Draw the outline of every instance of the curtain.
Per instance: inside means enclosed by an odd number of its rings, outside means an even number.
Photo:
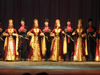
[[[0,0],[0,17],[2,21],[2,24],[5,29],[8,27],[8,21],[9,19],[13,19],[14,20],[14,24],[15,28],[18,28],[20,25],[20,21],[22,17],[23,19],[23,16],[26,20],[26,24],[28,27],[28,29],[31,29],[33,24],[33,21],[35,18],[39,20],[39,25],[41,29],[44,25],[44,21],[46,17],[47,18],[50,20],[49,26],[52,28],[54,27],[55,21],[56,19],[60,19],[61,23],[61,26],[62,28],[66,26],[66,22],[69,17],[72,21],[72,27],[75,28],[77,27],[77,22],[79,18],[82,18],[83,20],[83,28],[86,28],[88,25],[88,18],[92,18],[93,20],[93,25],[98,29],[100,17],[100,0]]]

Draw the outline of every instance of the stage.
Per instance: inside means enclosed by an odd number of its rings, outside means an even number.
[[[9,75],[7,74],[13,75],[11,74],[16,75],[21,75],[25,73],[30,73],[32,75],[36,75],[37,73],[44,72],[48,73],[50,75],[71,75],[80,74],[85,75],[83,74],[87,74],[91,75],[89,74],[99,75],[100,73],[100,62],[68,62],[66,61],[60,62],[44,61],[39,62],[25,61],[7,62],[9,61],[0,61],[0,75]]]

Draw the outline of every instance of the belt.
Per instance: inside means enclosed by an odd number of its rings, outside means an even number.
[[[12,35],[8,36],[11,37],[12,37]]]
[[[38,35],[35,35],[36,38],[38,38]]]
[[[59,37],[57,34],[56,37]]]

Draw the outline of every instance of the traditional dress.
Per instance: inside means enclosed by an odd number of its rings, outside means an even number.
[[[95,34],[97,35],[97,39],[96,48],[95,61],[100,61],[100,35],[99,31],[96,31]]]
[[[23,25],[18,29],[19,35],[19,50],[18,48],[19,52],[19,60],[23,60],[20,58],[24,58],[24,60],[26,60],[28,52],[29,44],[28,42],[29,38],[27,36],[27,27],[24,25]]]
[[[44,54],[42,55],[42,53],[46,53],[43,51],[42,50],[45,50],[43,48],[46,48],[45,46],[41,48],[41,45],[45,45],[45,43],[42,41],[42,42],[40,42],[40,33],[42,33],[42,31],[39,28],[34,28],[29,31],[27,34],[28,36],[30,36],[30,34],[33,34],[33,36],[31,37],[30,46],[32,47],[30,48],[30,52],[28,57],[28,60],[31,60],[31,61],[41,61],[43,59],[43,56]],[[45,38],[44,38],[45,39]],[[42,49],[42,50],[41,49]]]
[[[68,28],[64,29],[65,33],[64,40],[65,41],[63,45],[63,48],[64,51],[63,51],[65,55],[65,60],[66,60],[70,61],[71,57],[73,51],[74,53],[74,42],[72,34],[74,30],[71,26],[67,26],[67,27]],[[67,56],[67,57],[66,58],[66,56]],[[64,46],[65,46],[65,47],[64,47]],[[65,48],[65,50],[64,49]]]
[[[81,28],[82,29],[77,29],[74,31],[76,34],[76,41],[75,45],[74,58],[73,60],[76,61],[85,61],[86,60],[87,50],[85,44],[85,38],[82,38],[82,34],[86,35],[84,33],[86,32]]]
[[[55,61],[63,61],[63,51],[61,38],[61,34],[63,30],[60,28],[57,28],[53,29],[53,30],[51,34],[55,34],[55,35],[52,41],[51,48],[51,53],[50,60]]]
[[[8,28],[10,29],[6,29],[3,34],[4,37],[7,32],[9,35],[9,36],[5,38],[4,48],[5,52],[4,55],[4,60],[10,60],[15,61],[13,60],[18,60],[18,35],[16,29],[12,28]],[[17,35],[16,36],[16,37],[12,35],[13,34]]]
[[[46,47],[46,51],[45,58],[46,60],[49,59],[50,55],[50,51],[51,43],[51,39],[50,35],[51,29],[50,30],[49,26],[45,26],[43,30],[43,32],[45,35]]]

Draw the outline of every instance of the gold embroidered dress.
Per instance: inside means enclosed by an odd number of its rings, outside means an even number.
[[[4,49],[5,51],[4,56],[4,60],[11,60],[15,61],[13,60],[18,60],[18,35],[16,29],[13,28],[9,29],[11,28],[7,29],[6,29],[4,33],[3,31],[3,35],[4,37],[7,32],[9,35],[9,36],[5,38]],[[15,36],[11,35],[13,34],[17,35]]]
[[[95,34],[97,36],[96,45],[96,50],[95,57],[95,61],[100,61],[100,20],[99,23],[99,30],[96,31]]]
[[[32,33],[34,35],[32,36],[31,37],[30,45],[31,47],[30,52],[28,58],[28,60],[35,61],[41,61],[43,58],[42,52],[41,48],[42,50],[40,42],[39,38],[40,40],[40,34],[43,32],[38,28],[34,28],[30,30],[27,34],[29,37]],[[44,39],[45,39],[45,38],[44,37]],[[42,41],[42,43],[43,43],[43,42]],[[45,48],[45,47],[44,46],[44,48]],[[44,51],[44,53],[45,53],[45,52]]]
[[[55,61],[63,61],[63,50],[62,46],[61,37],[62,29],[58,28],[54,28],[56,29],[52,29],[54,30],[50,33],[55,35],[52,41],[51,48],[51,53],[50,60]]]
[[[85,34],[84,31],[81,27],[81,29],[77,29],[75,30],[76,36],[76,40],[75,47],[74,56],[73,60],[76,61],[85,61],[86,60],[87,50],[85,47],[85,38],[82,38],[82,34],[86,35]]]

